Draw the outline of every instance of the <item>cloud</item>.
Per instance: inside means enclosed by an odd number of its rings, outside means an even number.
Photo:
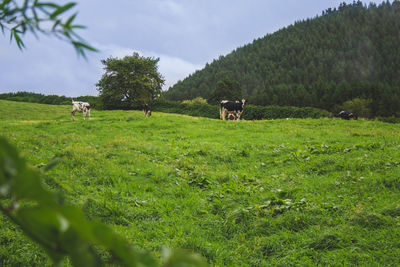
[[[200,69],[205,66],[193,64],[189,62],[179,58],[166,55],[160,55],[159,70],[166,78],[166,83],[163,89],[167,89],[173,85],[180,80],[181,80],[197,70],[201,70]]]
[[[12,44],[4,44],[0,43],[0,61],[10,63],[8,64],[0,64],[0,93],[22,91],[26,91],[47,94],[51,94],[71,96],[94,95],[98,94],[95,84],[99,81],[103,73],[103,66],[100,61],[109,57],[114,57],[121,58],[125,56],[131,55],[136,52],[145,57],[160,58],[158,65],[160,74],[166,79],[163,90],[167,90],[171,86],[195,71],[202,68],[202,65],[194,64],[181,58],[151,51],[139,51],[141,50],[112,44],[104,45],[93,42],[92,44],[101,51],[98,53],[89,53],[87,61],[78,57],[72,47],[67,43],[62,43],[58,40],[43,38],[39,41],[29,37],[25,40],[29,45],[27,50],[21,51]]]
[[[114,57],[121,58],[125,56],[131,55],[136,52],[141,56],[155,58],[159,58],[159,62],[158,65],[159,69],[159,73],[166,79],[165,84],[162,90],[167,90],[171,86],[179,80],[181,80],[187,76],[195,71],[200,69],[205,66],[198,64],[194,64],[181,58],[155,52],[149,51],[142,51],[130,48],[124,47],[119,46],[114,44],[104,45],[97,44],[97,46],[101,51],[103,58]]]
[[[6,55],[0,54],[0,93],[14,91],[26,91],[47,94],[68,95],[66,96],[93,95],[97,93],[93,91],[97,73],[96,68],[91,60],[87,61],[80,59],[70,44],[44,36],[38,40],[31,36],[26,36],[25,40],[27,49],[23,51],[18,50],[14,44],[8,44],[0,43],[0,51],[7,51]]]

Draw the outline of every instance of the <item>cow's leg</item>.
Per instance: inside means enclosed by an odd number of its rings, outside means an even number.
[[[75,119],[75,111],[74,110],[71,112],[72,116],[72,121],[76,120]]]
[[[229,111],[226,109],[224,109],[223,118],[225,121],[227,118],[228,115],[229,117],[228,113],[229,115]]]
[[[85,120],[86,119],[87,111],[85,110],[83,110],[83,119]]]
[[[241,113],[242,115],[243,111],[237,111],[236,115],[237,117],[237,121],[240,121]]]
[[[88,109],[87,112],[88,117],[90,120],[90,109]]]
[[[225,120],[226,118],[226,109],[224,108],[222,108],[222,113],[221,117],[222,115],[222,120]]]

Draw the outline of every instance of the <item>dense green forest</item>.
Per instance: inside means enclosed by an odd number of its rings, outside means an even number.
[[[320,16],[295,23],[274,33],[253,41],[253,43],[238,48],[226,56],[221,56],[203,69],[198,71],[171,87],[165,94],[166,99],[180,101],[186,99],[191,99],[200,96],[208,100],[214,95],[218,82],[225,79],[239,82],[242,97],[248,99],[250,104],[263,105],[310,106],[335,111],[347,102],[356,99],[366,100],[362,102],[368,106],[370,116],[400,116],[400,1],[386,1],[379,5],[371,3],[367,6],[358,1],[351,4],[341,4],[338,8],[326,9]]]

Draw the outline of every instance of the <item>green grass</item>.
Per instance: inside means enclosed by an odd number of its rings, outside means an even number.
[[[400,252],[400,125],[371,121],[346,121],[335,119],[300,119],[234,122],[153,112],[152,118],[145,118],[142,111],[92,111],[92,119],[83,121],[82,114],[77,115],[75,123],[71,121],[70,106],[57,106],[0,101],[0,133],[19,148],[31,164],[40,167],[57,160],[57,165],[43,175],[45,184],[54,191],[64,196],[65,201],[81,207],[89,218],[103,221],[125,237],[134,245],[151,251],[158,256],[164,246],[190,249],[204,255],[211,266],[278,266],[398,265]],[[44,252],[29,240],[0,214],[0,259],[9,264],[38,265],[51,264]]]

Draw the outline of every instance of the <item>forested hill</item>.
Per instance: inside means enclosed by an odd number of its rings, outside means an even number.
[[[198,71],[171,87],[165,94],[166,98],[172,100],[192,99],[198,96],[208,99],[215,93],[217,83],[222,80],[237,81],[240,86],[242,97],[248,99],[250,104],[265,105],[311,106],[331,110],[333,110],[348,100],[359,98],[369,100],[371,110],[374,115],[385,116],[400,115],[400,1],[387,1],[379,5],[371,4],[367,6],[358,1],[347,5],[343,3],[339,7],[326,10],[319,16],[295,23],[274,33],[253,41],[253,43],[238,48],[226,56],[221,56],[203,69]]]

